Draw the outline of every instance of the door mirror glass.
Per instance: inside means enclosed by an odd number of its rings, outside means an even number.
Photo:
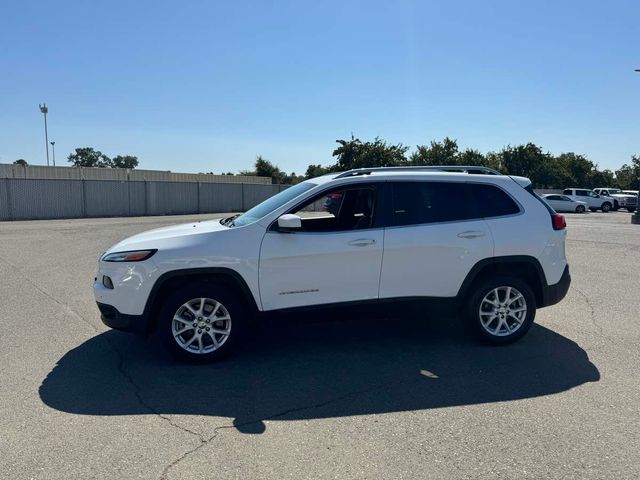
[[[286,214],[278,217],[278,225],[279,229],[285,231],[300,230],[302,226],[301,218],[297,215],[293,214]]]

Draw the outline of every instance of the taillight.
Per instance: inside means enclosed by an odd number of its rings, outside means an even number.
[[[552,225],[554,230],[562,230],[566,228],[566,223],[564,215],[556,214],[552,216]]]

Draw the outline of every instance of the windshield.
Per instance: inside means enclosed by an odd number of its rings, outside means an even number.
[[[304,182],[288,188],[271,197],[234,219],[230,226],[243,226],[254,222],[262,218],[285,204],[296,197],[316,186],[316,184],[308,182]]]

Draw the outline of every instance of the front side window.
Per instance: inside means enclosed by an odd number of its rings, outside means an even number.
[[[286,204],[286,203],[307,191],[316,186],[316,184],[309,182],[303,182],[291,187],[290,187],[271,197],[244,213],[233,220],[232,226],[241,226],[249,224],[259,220],[270,213]]]
[[[398,182],[393,184],[393,224],[397,226],[466,220],[476,217],[464,183],[448,182]]]
[[[589,196],[590,193],[595,196],[596,195],[592,192],[589,192],[585,190],[576,190],[576,196]]]
[[[372,185],[348,187],[333,190],[316,197],[294,209],[290,213],[296,214],[302,217],[302,231],[313,232],[343,231],[364,229],[373,227],[374,214],[376,210],[377,188]]]

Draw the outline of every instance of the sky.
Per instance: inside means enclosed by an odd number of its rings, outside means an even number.
[[[447,136],[457,139],[460,147],[492,152],[508,145],[532,142],[553,153],[571,151],[584,154],[603,168],[615,169],[640,152],[640,74],[633,71],[640,66],[640,1],[444,1],[440,0],[332,1],[41,1],[20,0],[0,3],[0,164],[23,158],[33,164],[46,164],[43,119],[37,105],[47,102],[49,141],[55,141],[57,164],[61,165],[75,148],[91,146],[110,156],[136,154],[142,168],[189,172],[224,172],[250,168],[258,154],[289,172],[304,173],[308,164],[331,164],[335,140],[354,135],[362,140],[383,139],[413,147]]]

